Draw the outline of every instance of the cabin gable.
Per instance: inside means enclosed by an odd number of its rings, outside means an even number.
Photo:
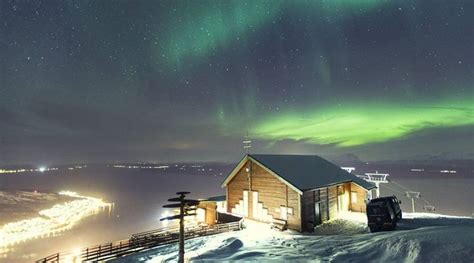
[[[300,204],[300,194],[293,189],[266,169],[251,160],[247,161],[226,185],[227,189],[227,196],[228,212],[236,213],[257,221],[270,222],[274,219],[281,219],[287,221],[289,229],[301,231]]]

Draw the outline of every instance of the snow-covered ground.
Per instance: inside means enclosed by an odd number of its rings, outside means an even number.
[[[330,221],[318,227],[314,234],[302,234],[292,231],[286,231],[282,232],[270,229],[268,225],[247,220],[245,229],[240,231],[187,240],[186,245],[186,258],[192,262],[209,262],[242,261],[267,262],[271,261],[280,262],[324,262],[328,261],[341,262],[474,262],[474,218],[450,216],[426,213],[404,213],[404,218],[397,231],[391,231],[375,233],[369,233],[366,226],[365,214],[349,213],[342,218]],[[177,258],[177,244],[172,244],[159,247],[131,256],[116,260],[113,262],[174,262]]]

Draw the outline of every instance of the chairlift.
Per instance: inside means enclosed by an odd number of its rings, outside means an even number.
[[[434,206],[432,205],[424,205],[423,209],[428,212],[434,212],[436,210]]]

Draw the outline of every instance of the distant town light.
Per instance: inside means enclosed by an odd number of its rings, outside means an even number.
[[[173,215],[168,211],[166,211],[161,214],[161,218],[163,218]],[[167,227],[169,222],[168,221],[170,220],[165,220],[161,221],[161,222],[163,226],[163,227]]]
[[[46,171],[46,167],[43,166],[38,168],[39,172],[42,172]]]

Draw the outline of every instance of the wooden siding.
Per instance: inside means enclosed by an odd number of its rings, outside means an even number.
[[[198,206],[198,208],[201,208],[205,210],[205,223],[209,225],[213,225],[216,224],[217,220],[216,216],[217,212],[216,210],[217,206],[215,202],[201,202]]]
[[[227,209],[229,213],[243,198],[243,190],[249,191],[248,218],[256,220],[262,220],[257,218],[253,210],[253,198],[252,191],[258,192],[258,202],[263,204],[263,206],[273,218],[280,218],[280,210],[281,206],[292,208],[293,213],[288,215],[288,227],[301,232],[301,216],[299,194],[273,175],[255,163],[248,161],[227,185]],[[246,173],[246,168],[250,168],[250,172]]]
[[[321,216],[322,222],[329,220],[329,203],[328,188],[324,188],[320,189],[321,210]]]
[[[365,212],[365,206],[366,190],[353,183],[344,183],[342,184],[332,186],[304,192],[301,198],[301,202],[302,211],[301,215],[302,221],[302,226],[304,231],[311,232],[312,230],[311,224],[315,222],[315,202],[320,202],[321,223],[338,217],[340,211],[346,211]],[[355,203],[352,203],[351,191],[357,191],[357,199]],[[343,196],[344,200],[344,207],[340,207],[340,204],[338,200],[338,196]]]
[[[338,213],[338,208],[337,191],[337,187],[335,186],[330,186],[332,187],[328,187],[329,195],[328,193],[329,199],[329,203],[328,201],[329,209],[329,219],[332,219],[337,217]]]
[[[367,190],[353,183],[352,182],[350,186],[351,192],[357,192],[356,196],[357,199],[355,203],[352,203],[352,198],[351,201],[351,211],[360,212],[366,212],[366,208]]]

